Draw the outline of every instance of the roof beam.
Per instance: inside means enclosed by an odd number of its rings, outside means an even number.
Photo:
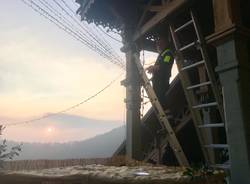
[[[140,27],[144,19],[149,8],[153,1],[154,0],[150,0],[146,7],[145,6],[144,11],[141,17],[137,26],[137,29]]]
[[[133,38],[134,42],[135,41],[138,39],[148,31],[156,25],[167,16],[174,12],[177,9],[183,5],[190,0],[174,0],[162,6],[162,10],[159,12],[146,23],[140,28],[136,32]]]
[[[163,10],[163,6],[150,6],[148,9],[148,11],[154,12],[158,12]]]

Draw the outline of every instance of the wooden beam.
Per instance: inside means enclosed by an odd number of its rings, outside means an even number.
[[[163,6],[157,5],[159,6],[148,6],[150,7],[146,6],[144,7],[145,11],[158,12],[163,10]]]
[[[174,130],[177,134],[180,130],[182,130],[183,127],[189,122],[190,122],[191,119],[192,121],[192,117],[190,113],[185,117],[181,120],[181,121],[174,129]]]
[[[145,8],[145,9],[141,17],[140,18],[139,22],[137,26],[137,29],[140,27],[145,17],[147,12],[150,5],[152,4],[153,0],[150,0],[146,7]]]
[[[237,2],[239,1],[229,0],[213,0],[214,21],[215,23],[215,32],[217,32],[228,29],[228,28],[232,27],[232,25],[241,23],[240,12],[240,3]]]
[[[190,0],[175,0],[173,1],[172,1],[163,6],[162,7],[162,11],[161,11],[158,13],[146,23],[136,32],[133,38],[134,42],[135,41],[138,39],[148,31],[151,29],[167,16],[174,12],[175,11],[183,5],[189,1]]]

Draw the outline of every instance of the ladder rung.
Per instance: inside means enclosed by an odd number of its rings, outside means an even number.
[[[227,170],[231,169],[230,168],[230,165],[228,164],[214,164],[216,165],[211,165],[211,167],[216,168]]]
[[[204,63],[206,62],[203,60],[198,62],[197,62],[193,64],[183,67],[181,70],[182,71],[195,67]]]
[[[191,47],[196,45],[197,42],[195,42],[197,41],[193,42],[179,49],[181,51],[185,50]]]
[[[205,86],[211,84],[211,83],[212,82],[208,81],[206,82],[205,82],[195,85],[187,87],[187,91],[188,90],[200,87]]]
[[[176,29],[175,32],[177,32],[181,30],[189,25],[193,23],[193,20],[191,20],[187,22],[181,26]]]
[[[195,109],[202,108],[213,106],[215,106],[219,104],[216,102],[212,102],[210,103],[197,105],[192,107]]]
[[[209,124],[199,125],[198,128],[211,128],[224,127],[224,123],[216,123],[214,124]]]
[[[204,145],[205,148],[220,149],[226,148],[230,147],[226,144],[210,144],[208,145]]]

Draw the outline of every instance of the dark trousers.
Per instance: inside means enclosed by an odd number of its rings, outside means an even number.
[[[153,83],[153,88],[160,103],[164,110],[166,110],[167,106],[166,108],[166,93],[168,90],[170,85],[169,84],[169,77],[168,79],[162,80],[157,80],[157,81],[153,79],[152,81]]]

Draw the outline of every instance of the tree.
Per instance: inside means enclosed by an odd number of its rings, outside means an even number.
[[[18,145],[13,147],[9,150],[8,151],[7,145],[7,141],[4,139],[0,145],[0,168],[3,168],[3,165],[4,161],[5,161],[9,159],[11,160],[12,159],[16,156],[18,156],[20,151],[21,151],[21,145]],[[0,135],[1,137],[3,130],[6,128],[2,125],[0,125]]]

